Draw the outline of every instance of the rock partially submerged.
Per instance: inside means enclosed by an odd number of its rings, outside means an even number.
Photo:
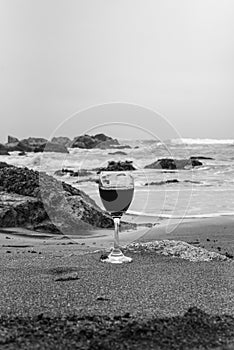
[[[49,141],[44,138],[38,138],[30,137],[26,139],[20,140],[14,137],[8,136],[8,141],[9,142],[4,145],[7,151],[32,152],[54,152],[65,153],[69,153],[67,149],[64,144]]]
[[[107,154],[110,155],[124,155],[124,156],[128,154],[122,151],[117,151],[115,152],[111,152]]]
[[[85,134],[74,138],[71,145],[72,148],[82,148],[87,149],[98,148],[107,149],[105,148],[110,148],[115,145],[119,145],[118,139],[114,139],[104,134],[89,135]]]
[[[195,159],[204,160],[213,160],[215,159],[211,157],[201,156],[191,156],[190,159],[194,159],[197,160]]]
[[[77,177],[82,177],[89,176],[93,174],[92,172],[85,169],[80,169],[77,171],[73,171],[75,170],[63,168],[62,170],[56,170],[54,174],[58,176],[63,176],[69,174],[70,176]]]
[[[176,169],[180,170],[181,169],[186,169],[204,165],[202,163],[196,159],[179,159],[161,158],[163,159],[159,159],[154,162],[150,164],[145,166],[146,169],[168,169],[172,170]]]
[[[173,183],[177,183],[181,182],[177,179],[167,179],[169,180],[155,182],[155,181],[149,183],[145,183],[145,186],[158,185],[171,184],[171,183],[175,184]]]
[[[129,161],[128,160],[124,161],[109,161],[107,167],[104,167],[96,169],[95,169],[99,174],[102,171],[129,171],[136,170],[136,168],[132,165],[133,161]]]
[[[39,146],[34,149],[34,152],[50,152],[65,153],[69,153],[67,149],[64,145],[51,142],[48,142]]]
[[[70,138],[63,136],[59,136],[61,137],[53,137],[51,141],[51,142],[62,145],[66,147],[70,147],[70,146],[72,142]]]
[[[0,144],[0,155],[9,155],[7,148],[2,144]]]
[[[184,259],[189,260],[194,262],[209,261],[215,260],[218,261],[232,261],[227,256],[214,252],[212,252],[200,247],[196,247],[190,244],[183,241],[167,240],[162,240],[160,241],[155,241],[143,243],[134,242],[124,247],[124,249],[134,252],[139,252],[143,251],[154,252],[167,256],[175,257]]]
[[[5,162],[0,162],[0,170],[2,168],[9,167],[13,167],[13,165],[8,164]]]
[[[105,228],[109,228],[113,226],[112,218],[102,211],[90,197],[82,191],[62,182],[58,181],[54,178],[46,174],[24,168],[20,168],[6,165],[0,168],[0,189],[1,193],[0,216],[0,227],[7,227],[22,226],[36,230],[41,230],[51,232],[62,232],[67,234],[76,233],[80,230],[85,230],[96,227]]]

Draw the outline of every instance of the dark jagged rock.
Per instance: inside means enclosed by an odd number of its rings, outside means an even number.
[[[69,175],[74,177],[83,176],[88,176],[92,175],[92,172],[89,171],[85,169],[79,169],[78,171],[74,171],[70,169],[63,169],[61,170],[56,170],[54,174],[58,176],[63,176],[67,174],[69,174]]]
[[[34,149],[34,152],[52,152],[65,153],[69,153],[67,149],[64,145],[51,142],[48,142],[39,146]]]
[[[117,162],[113,161],[109,161],[107,167],[97,168],[99,169],[93,169],[96,170],[99,174],[102,171],[129,171],[136,170],[132,163],[134,162],[130,161],[126,160],[127,161],[119,161]]]
[[[126,153],[121,151],[117,151],[115,152],[111,152],[107,154],[110,155],[124,155],[124,156],[128,154]]]
[[[26,154],[26,152],[24,151],[22,151],[17,154],[20,156],[25,156]]]
[[[7,143],[6,146],[8,150],[8,151],[12,151],[27,152],[32,152],[34,149],[35,148],[31,147],[27,141],[28,140],[22,140],[22,141],[10,143]]]
[[[116,145],[118,146],[113,146],[114,149],[131,149],[131,146],[127,145]]]
[[[61,136],[59,137],[53,137],[51,141],[53,143],[60,144],[66,147],[70,147],[70,146],[72,142],[70,139],[71,138]]]
[[[202,160],[213,160],[215,159],[211,157],[201,156],[191,156],[190,159],[192,159],[197,160],[195,159]]]
[[[48,142],[48,140],[44,138],[30,137],[29,138],[21,140],[21,142],[23,142],[27,143],[30,147],[35,148],[40,146],[43,145]]]
[[[71,145],[72,148],[84,148],[88,149],[97,148],[110,148],[110,146],[117,145],[119,145],[119,143],[117,139],[114,139],[104,134],[89,135],[85,134],[74,138]]]
[[[5,146],[8,151],[30,152],[54,152],[65,153],[69,153],[66,147],[62,144],[52,142],[48,142],[46,139],[42,138],[33,138],[29,137],[31,138],[16,141],[12,142],[8,142]],[[9,141],[12,141],[11,137]]]
[[[94,147],[96,148],[103,149],[116,148],[113,146],[119,143],[117,142],[119,141],[115,140],[111,139],[113,140],[107,140],[102,142],[96,143],[98,144]]]
[[[19,139],[15,137],[13,137],[9,135],[8,138],[8,143],[15,143],[19,142]]]
[[[2,168],[9,167],[13,167],[13,165],[8,164],[4,162],[0,162],[0,170]]]
[[[199,161],[195,159],[176,159],[162,158],[164,159],[159,159],[153,163],[150,164],[145,166],[146,170],[147,168],[152,169],[171,169],[169,170],[177,169],[181,169],[192,168],[198,166],[202,166],[202,163]]]
[[[0,144],[0,155],[9,155],[7,148],[2,144]]]
[[[111,217],[103,212],[91,198],[82,191],[62,182],[58,181],[54,178],[46,174],[24,168],[20,168],[6,165],[0,168],[0,188],[1,194],[0,217],[0,226],[5,227],[23,226],[28,228],[42,230],[52,232],[74,233],[94,227],[111,228],[113,224]]]
[[[168,180],[155,182],[145,183],[145,186],[154,185],[161,185],[175,183],[179,183],[179,180],[177,179],[170,179]]]

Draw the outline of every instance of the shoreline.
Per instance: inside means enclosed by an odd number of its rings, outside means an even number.
[[[140,224],[137,229],[130,229],[119,233],[120,239],[120,245],[125,245],[134,241],[139,242],[147,242],[157,240],[163,240],[168,239],[184,241],[222,254],[227,253],[234,255],[234,216],[225,216],[217,218],[189,219],[185,218],[181,223],[181,219],[165,220],[157,223],[151,227]],[[0,228],[0,246],[8,245],[11,238],[11,243],[15,242],[17,244],[31,242],[38,246],[48,244],[53,245],[57,245],[58,241],[68,239],[77,245],[77,250],[79,245],[85,246],[92,249],[94,245],[98,249],[107,249],[112,246],[113,238],[113,229],[98,229],[81,232],[76,235],[58,235],[40,232],[18,227],[8,228]]]

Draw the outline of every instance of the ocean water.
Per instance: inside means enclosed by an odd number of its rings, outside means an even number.
[[[129,144],[133,148],[120,150],[112,149],[105,150],[95,149],[91,150],[71,149],[69,154],[49,153],[29,153],[25,156],[18,156],[18,152],[12,152],[10,156],[1,156],[1,160],[17,166],[25,166],[33,170],[45,171],[52,176],[56,170],[64,168],[74,170],[85,169],[89,170],[107,165],[109,160],[132,160],[137,170],[132,172],[135,182],[134,198],[128,212],[135,217],[140,217],[148,221],[155,222],[163,218],[195,218],[228,215],[234,215],[234,140],[186,139],[167,140],[163,143],[152,140],[121,140],[121,144]],[[213,158],[201,160],[203,166],[192,169],[169,171],[164,170],[144,169],[144,166],[164,157],[180,159],[192,156],[200,156]],[[83,190],[87,193],[101,206],[97,184],[93,181],[97,176],[94,171],[90,176],[77,178],[66,175],[58,178]],[[118,151],[122,151],[127,155],[117,155],[109,154]]]

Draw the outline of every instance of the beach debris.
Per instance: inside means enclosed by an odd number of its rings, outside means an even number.
[[[233,254],[231,254],[227,252],[225,252],[225,254],[229,259],[233,259],[234,258]]]
[[[138,242],[134,242],[125,246],[124,249],[135,253],[140,252],[155,252],[162,255],[180,258],[188,260],[195,262],[208,261],[214,261],[212,260],[221,261],[226,261],[231,259],[227,255],[223,255],[215,252],[212,252],[200,247],[196,247],[188,243],[183,241],[167,240],[162,240],[160,241],[154,241],[143,243]]]
[[[102,254],[100,257],[100,261],[102,261],[108,259],[108,254]]]
[[[67,281],[76,280],[80,279],[78,275],[78,273],[70,273],[72,274],[63,275],[59,277],[58,276],[55,280],[56,282],[59,281]]]
[[[100,296],[95,299],[98,301],[108,301],[111,299],[104,297]]]

